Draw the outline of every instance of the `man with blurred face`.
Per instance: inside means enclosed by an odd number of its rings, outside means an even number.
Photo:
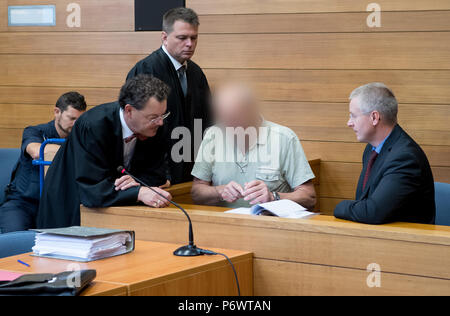
[[[5,202],[0,208],[0,233],[4,233],[16,231],[21,231],[35,228],[40,196],[39,179],[39,166],[32,166],[32,161],[39,158],[41,145],[46,139],[55,138],[67,138],[70,133],[75,122],[85,111],[87,107],[84,97],[76,92],[69,92],[64,94],[58,99],[54,109],[54,120],[48,123],[35,126],[28,127],[24,130],[20,158],[12,174],[12,178],[11,182],[8,186]],[[46,152],[51,148],[47,145]]]
[[[172,89],[168,99],[168,109],[171,113],[165,126],[166,136],[170,143],[168,155],[170,171],[167,176],[167,185],[184,182],[193,180],[191,174],[195,150],[194,146],[195,142],[193,138],[194,132],[194,123],[197,119],[197,124],[201,124],[201,132],[211,125],[210,102],[210,91],[207,79],[200,67],[191,60],[195,52],[198,40],[199,20],[197,14],[190,8],[176,8],[168,11],[163,18],[162,47],[136,64],[129,73],[127,79],[131,78],[139,74],[150,74],[162,80]],[[176,128],[184,127],[189,130],[191,137],[191,155],[184,155],[183,152],[179,153],[183,157],[190,156],[189,161],[178,162],[172,159],[171,149],[180,139],[171,139],[172,131]]]
[[[117,205],[132,205],[139,202],[155,208],[168,206],[168,201],[146,187],[142,187],[129,176],[118,173],[117,168],[121,165],[132,174],[143,180],[168,199],[172,196],[160,188],[166,181],[167,168],[164,160],[166,142],[161,129],[165,120],[171,114],[167,110],[167,99],[170,88],[160,80],[148,75],[140,75],[129,80],[121,89],[119,101],[98,106],[89,111],[77,121],[66,143],[62,146],[49,169],[46,179],[37,220],[37,228],[50,228],[74,226],[80,225],[80,204],[90,207],[105,207]]]
[[[363,156],[363,166],[356,193],[356,199],[352,201],[343,201],[336,206],[334,215],[339,218],[370,224],[380,224],[398,221],[433,224],[435,219],[434,183],[432,172],[427,157],[420,147],[397,123],[398,103],[392,91],[385,85],[381,83],[370,83],[357,88],[351,93],[349,106],[350,116],[347,125],[355,132],[357,140],[367,144]]]
[[[288,128],[265,120],[260,113],[257,100],[250,89],[242,85],[236,84],[228,84],[218,90],[214,98],[214,109],[216,120],[216,125],[208,129],[200,148],[192,173],[194,180],[192,191],[192,198],[196,203],[229,207],[248,207],[252,205],[282,199],[288,199],[296,202],[309,209],[313,209],[316,202],[314,187],[312,181],[314,175],[309,165],[297,135]]]

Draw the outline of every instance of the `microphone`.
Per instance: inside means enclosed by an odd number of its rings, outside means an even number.
[[[175,202],[168,199],[163,195],[154,189],[143,181],[135,177],[126,170],[123,166],[118,166],[117,170],[120,174],[124,174],[129,176],[142,185],[148,188],[155,193],[173,205],[184,213],[188,220],[189,224],[189,244],[181,247],[174,251],[174,256],[197,256],[206,254],[199,248],[194,244],[194,240],[192,224],[190,217],[186,211],[179,205]]]

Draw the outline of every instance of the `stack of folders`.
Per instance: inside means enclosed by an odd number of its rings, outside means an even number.
[[[32,248],[34,256],[84,262],[93,261],[129,253],[134,250],[135,240],[135,233],[132,231],[127,231],[75,226],[77,227],[72,227],[57,229],[36,230],[38,233],[35,239],[35,246]]]

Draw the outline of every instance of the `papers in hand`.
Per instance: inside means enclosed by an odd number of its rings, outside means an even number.
[[[69,227],[71,228],[49,230],[37,234],[35,240],[35,246],[32,248],[34,255],[44,257],[85,262],[92,261],[124,254],[131,251],[134,246],[134,237],[133,232],[107,230],[83,227]]]
[[[309,212],[306,208],[290,200],[285,199],[285,200],[274,201],[255,205],[250,208],[239,208],[224,212],[227,213],[235,214],[252,215],[261,215],[276,216],[286,218],[306,218],[313,215],[316,215],[316,213]]]

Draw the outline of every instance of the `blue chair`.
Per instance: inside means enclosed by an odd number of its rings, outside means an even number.
[[[436,212],[436,216],[435,225],[441,225],[450,226],[450,184],[445,183],[441,183],[435,182],[435,190]]]
[[[0,148],[0,163],[2,172],[0,172],[0,206],[4,202],[5,196],[5,190],[10,181],[12,171],[19,159],[21,151],[20,149]]]
[[[0,234],[0,258],[3,258],[33,251],[32,248],[35,244],[35,240],[36,232],[32,231],[22,231],[18,232],[15,232]]]
[[[49,166],[53,163],[50,161],[45,161],[44,156],[45,147],[49,144],[57,144],[61,145],[65,143],[66,139],[61,139],[57,138],[59,139],[48,139],[43,142],[40,147],[40,152],[39,159],[31,161],[33,165],[39,166],[40,182],[40,196],[42,195],[42,191],[44,186],[45,170],[45,166]]]

